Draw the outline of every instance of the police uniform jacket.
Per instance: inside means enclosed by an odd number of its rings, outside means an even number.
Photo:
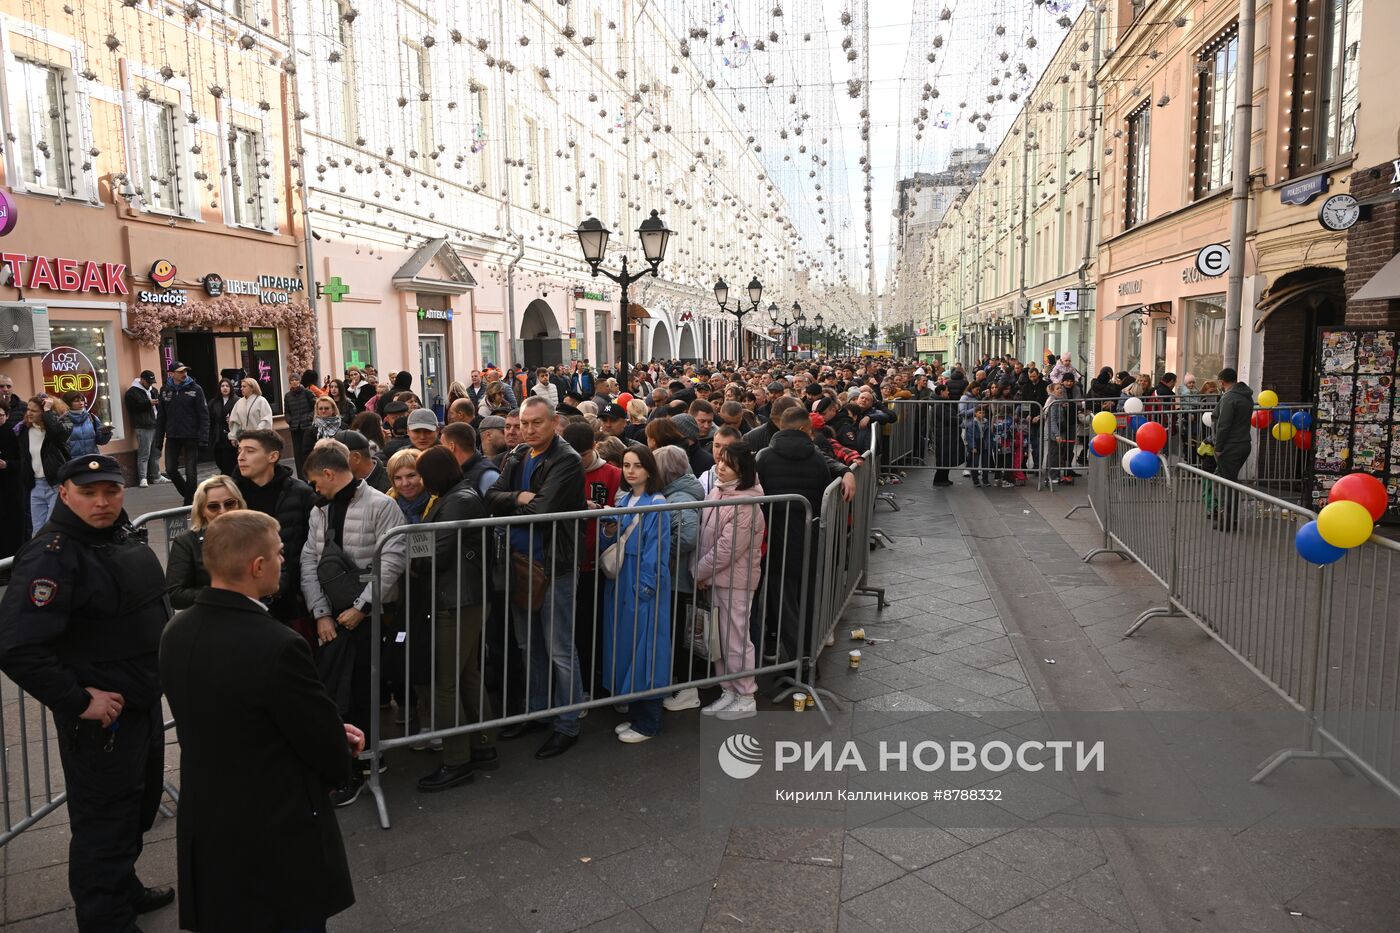
[[[160,676],[176,722],[181,751],[181,795],[176,829],[180,928],[209,933],[259,933],[311,927],[354,903],[352,885],[340,832],[329,797],[330,790],[349,780],[351,762],[341,718],[319,679],[307,642],[247,596],[212,587],[198,594],[192,607],[176,614],[160,642]]]
[[[111,528],[95,530],[59,501],[49,522],[17,553],[10,583],[0,604],[0,670],[62,719],[77,720],[91,701],[85,686],[122,694],[127,711],[149,710],[159,702],[157,647],[168,616],[162,567],[152,550],[134,536],[125,512]]]

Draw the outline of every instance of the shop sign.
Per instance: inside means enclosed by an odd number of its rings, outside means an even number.
[[[453,321],[453,311],[450,309],[436,309],[420,307],[416,309],[416,315],[419,320],[432,320]]]
[[[1330,189],[1330,176],[1324,173],[1287,184],[1279,189],[1281,203],[1293,205],[1306,205],[1319,195]]]
[[[81,393],[87,398],[87,405],[90,409],[96,399],[97,387],[97,372],[92,362],[84,353],[74,347],[60,346],[53,348],[41,358],[41,368],[44,390],[48,393],[60,396],[72,390]]]
[[[1117,292],[1120,297],[1125,296],[1141,294],[1143,290],[1143,282],[1140,278],[1135,280],[1130,280],[1119,283],[1117,287]]]
[[[211,297],[221,297],[224,293],[225,287],[225,283],[222,277],[216,273],[209,273],[202,277],[200,281],[206,294]]]
[[[1059,289],[1052,300],[1055,306],[1062,311],[1079,311],[1079,289],[1075,288]]]
[[[0,190],[0,236],[4,236],[13,231],[18,219],[18,206],[12,196],[7,192]]]
[[[261,276],[254,280],[224,279],[216,274],[212,273],[204,277],[205,289],[213,298],[220,294],[253,296],[258,298],[260,303],[266,305],[286,305],[290,303],[290,292],[301,291],[304,287],[302,280],[296,278],[277,276]],[[211,279],[217,280],[218,293],[211,291],[209,283]]]
[[[573,297],[577,300],[587,300],[601,302],[605,302],[610,300],[609,294],[605,291],[598,292],[590,291],[580,288],[575,288]]]
[[[171,261],[160,259],[152,263],[148,274],[152,282],[162,288],[170,288],[177,274],[177,268]]]
[[[125,296],[129,294],[125,281],[127,266],[121,263],[103,263],[16,253],[0,253],[0,260],[9,266],[13,284],[19,287],[33,289],[44,288],[55,291],[74,292],[91,292]]]

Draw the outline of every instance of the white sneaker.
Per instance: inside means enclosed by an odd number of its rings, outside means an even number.
[[[157,484],[169,484],[173,482],[170,478],[162,474],[156,481]]]
[[[623,722],[614,727],[615,734],[620,735],[631,730],[631,722]]]
[[[720,710],[715,714],[717,719],[727,721],[749,718],[756,715],[756,699],[751,695],[746,696],[736,694],[731,704],[725,708]]]
[[[715,715],[726,709],[738,698],[739,695],[725,688],[718,699],[702,709],[701,711],[703,715]]]
[[[963,477],[971,477],[972,475],[971,471],[969,470],[964,470],[962,474]]]
[[[701,704],[697,688],[686,688],[676,692],[674,695],[663,700],[664,709],[675,712],[698,708]]]
[[[618,734],[619,741],[630,744],[635,744],[647,741],[653,737],[633,730],[630,727]]]
[[[138,484],[138,488],[148,488],[148,482],[146,478],[141,478]]]

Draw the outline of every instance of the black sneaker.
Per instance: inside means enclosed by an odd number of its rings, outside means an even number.
[[[364,777],[357,772],[349,782],[336,789],[331,793],[330,798],[333,805],[338,808],[348,806],[356,801],[365,785]]]
[[[430,793],[438,792],[472,782],[474,776],[473,765],[469,763],[464,765],[452,766],[443,765],[432,773],[418,780],[417,785],[418,791]]]

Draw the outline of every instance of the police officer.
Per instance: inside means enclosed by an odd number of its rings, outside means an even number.
[[[144,831],[152,826],[161,796],[164,747],[158,675],[158,646],[168,616],[162,567],[151,549],[135,537],[123,507],[124,477],[116,459],[95,455],[71,459],[58,470],[59,500],[50,519],[16,555],[11,581],[0,604],[0,671],[53,711],[70,816],[69,883],[80,933],[139,933],[135,916],[172,903],[174,890],[143,887],[135,873]]]

